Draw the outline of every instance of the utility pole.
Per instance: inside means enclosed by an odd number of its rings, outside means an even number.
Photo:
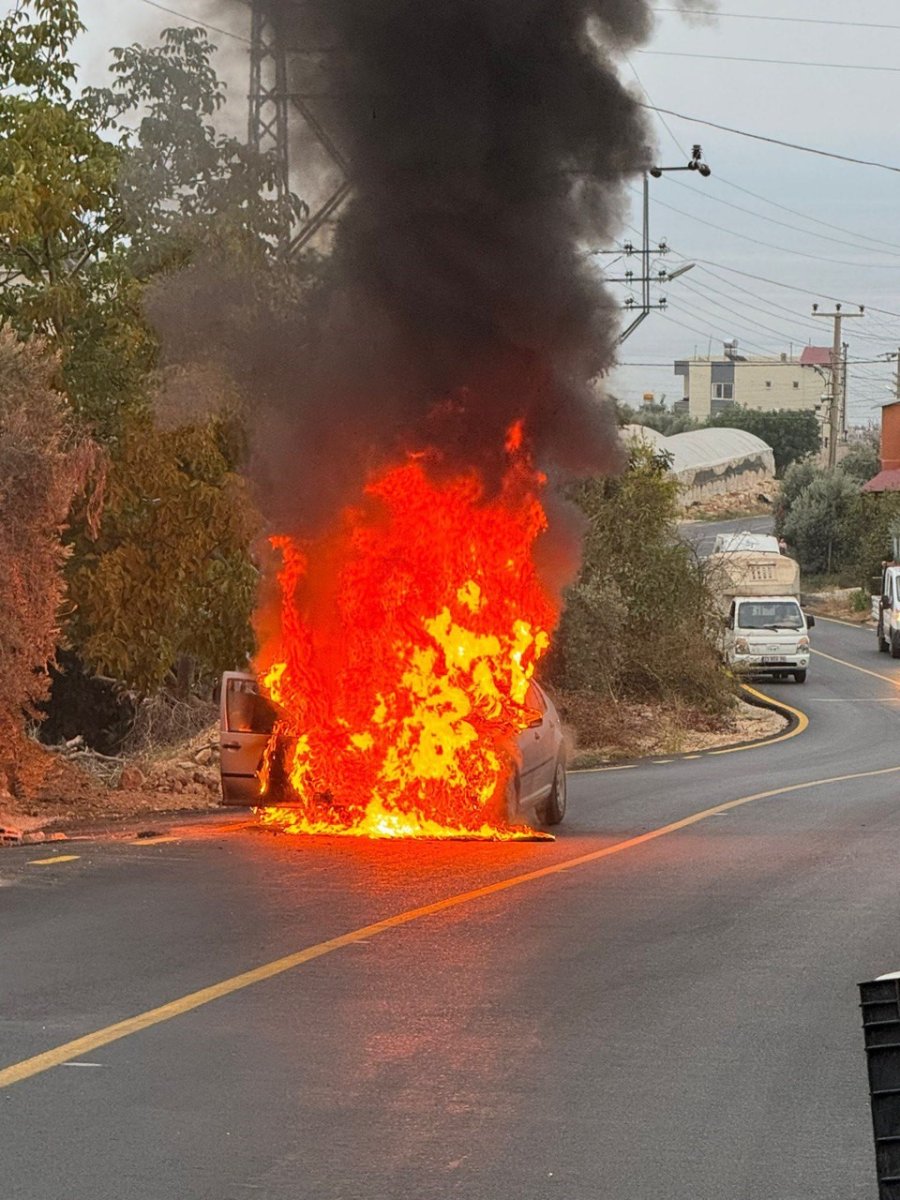
[[[833,322],[833,341],[830,359],[831,383],[828,411],[828,426],[827,467],[836,466],[838,437],[841,424],[841,415],[843,399],[842,376],[842,323],[845,318],[856,318],[865,316],[864,306],[860,306],[859,313],[846,313],[842,311],[842,305],[837,303],[833,312],[819,312],[819,304],[813,304],[812,315],[830,318]]]
[[[842,434],[846,441],[847,425],[848,387],[848,360],[849,344],[845,341],[842,346],[842,382],[841,395],[842,399],[841,410],[841,428]]]
[[[660,178],[665,171],[693,171],[706,178],[712,173],[709,165],[702,161],[702,147],[696,143],[692,148],[692,158],[685,166],[667,167],[654,166],[643,173],[642,206],[642,239],[640,251],[641,273],[637,279],[632,271],[626,271],[623,278],[607,277],[606,281],[629,284],[641,283],[640,304],[636,305],[633,297],[627,297],[624,307],[627,312],[634,312],[637,307],[637,314],[617,339],[621,345],[629,337],[653,310],[666,310],[667,299],[663,296],[657,304],[652,303],[651,285],[664,283],[693,268],[693,263],[685,265],[671,272],[661,269],[656,276],[651,276],[651,254],[656,253],[664,256],[669,250],[665,242],[661,242],[655,252],[651,248],[650,223],[649,177]],[[625,242],[624,251],[626,257],[636,253],[634,245],[630,242]],[[592,254],[608,254],[621,256],[622,250],[595,250]]]

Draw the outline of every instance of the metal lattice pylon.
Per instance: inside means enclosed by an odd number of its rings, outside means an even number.
[[[277,198],[286,208],[290,193],[296,189],[305,192],[317,180],[320,194],[305,202],[302,219],[283,230],[280,249],[288,256],[299,252],[329,222],[351,191],[347,161],[328,131],[319,108],[328,97],[316,88],[316,75],[321,73],[322,60],[332,51],[310,27],[300,3],[286,16],[283,2],[276,7],[271,0],[252,0],[248,144],[253,150],[273,155],[277,169]],[[301,147],[305,161],[298,161]]]

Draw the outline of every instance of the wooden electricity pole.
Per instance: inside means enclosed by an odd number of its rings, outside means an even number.
[[[818,304],[814,304],[812,315],[833,319],[833,340],[831,354],[831,383],[828,412],[828,429],[827,466],[833,468],[836,464],[837,447],[844,401],[843,393],[842,348],[842,322],[844,318],[865,316],[864,307],[860,306],[859,313],[846,313],[842,311],[842,305],[837,303],[833,312],[820,312]]]

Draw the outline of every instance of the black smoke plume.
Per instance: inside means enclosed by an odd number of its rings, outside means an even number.
[[[619,79],[614,61],[649,34],[651,13],[643,0],[274,0],[271,9],[288,44],[325,47],[317,79],[328,131],[348,162],[353,194],[339,214],[325,286],[314,292],[301,320],[294,309],[248,319],[242,283],[197,271],[157,298],[152,310],[172,346],[200,338],[223,347],[251,394],[256,415],[256,472],[270,523],[282,531],[309,532],[356,492],[367,472],[409,449],[435,447],[446,469],[476,465],[490,487],[502,468],[505,431],[521,416],[537,462],[552,472],[582,473],[613,468],[618,454],[613,420],[592,383],[614,363],[619,301],[603,287],[589,250],[610,245],[624,211],[624,183],[651,163],[650,138],[643,110]]]

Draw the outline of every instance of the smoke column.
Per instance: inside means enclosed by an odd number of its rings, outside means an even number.
[[[288,45],[328,45],[319,80],[327,97],[327,129],[349,162],[353,194],[341,211],[328,270],[329,285],[315,297],[312,318],[278,311],[231,325],[228,281],[195,273],[174,305],[171,292],[152,307],[170,348],[187,338],[221,343],[252,397],[256,424],[255,470],[268,520],[275,529],[301,534],[316,531],[374,469],[410,450],[435,446],[447,469],[478,466],[490,491],[502,468],[505,430],[521,417],[537,463],[555,475],[614,468],[618,454],[613,422],[591,383],[614,363],[619,304],[604,288],[587,250],[611,244],[624,210],[624,182],[650,164],[649,135],[642,108],[619,81],[613,59],[647,38],[652,18],[644,0],[275,0],[271,8]]]

